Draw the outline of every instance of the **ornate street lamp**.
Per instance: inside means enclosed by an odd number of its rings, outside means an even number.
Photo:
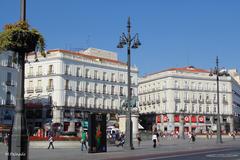
[[[128,109],[126,117],[125,138],[126,136],[125,145],[124,147],[127,149],[134,149],[132,141],[132,129],[131,112],[131,77],[130,73],[131,63],[131,58],[130,56],[131,52],[131,48],[135,48],[134,49],[138,48],[141,44],[138,38],[138,34],[135,34],[132,39],[130,32],[131,26],[130,21],[130,17],[128,17],[127,30],[128,28],[128,33],[126,36],[123,32],[121,36],[120,35],[120,40],[118,46],[117,44],[117,48],[123,48],[125,44],[126,46],[127,44],[127,51],[128,59],[127,63],[128,69],[127,67],[128,77],[128,92],[127,107]]]
[[[219,76],[229,76],[229,75],[226,70],[227,69],[221,69],[220,71],[219,66],[218,55],[216,58],[216,66],[214,70],[211,70],[209,76],[217,75],[216,76],[217,84],[217,138],[216,142],[219,143],[223,143],[221,133],[221,128],[220,117],[220,113],[219,98],[220,100],[219,95]]]

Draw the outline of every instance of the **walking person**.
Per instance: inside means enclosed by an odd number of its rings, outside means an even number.
[[[87,151],[87,144],[86,146],[87,139],[87,135],[85,131],[83,130],[81,134],[81,151],[83,151],[84,146]]]
[[[48,149],[49,149],[51,145],[52,149],[54,149],[53,141],[54,142],[53,136],[49,136],[49,140],[48,138],[49,144]]]
[[[136,134],[136,136],[138,143],[138,147],[140,147],[141,140],[141,136],[139,132]]]
[[[192,142],[195,142],[196,138],[196,134],[193,132],[192,131],[191,136]]]
[[[155,132],[152,136],[153,146],[153,148],[156,148],[157,138],[157,134]]]

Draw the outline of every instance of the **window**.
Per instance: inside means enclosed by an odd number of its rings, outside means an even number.
[[[215,104],[214,106],[214,113],[218,112],[217,111],[217,108]]]
[[[69,70],[70,72],[69,68],[70,69],[69,65],[66,65],[65,72],[66,75],[70,74]]]
[[[103,94],[106,94],[106,85],[104,83],[103,88]]]
[[[114,93],[115,87],[113,85],[111,88],[111,94],[114,95],[115,91]]]
[[[38,75],[42,75],[42,66],[38,66],[37,76]]]
[[[53,65],[49,65],[48,75],[49,74],[53,74]]]
[[[94,86],[94,93],[97,93],[97,83],[95,83]]]
[[[69,90],[69,80],[66,80],[65,83],[65,89],[68,90]]]
[[[6,85],[10,86],[11,84],[12,79],[12,75],[11,72],[7,72],[7,78]]]
[[[29,74],[29,76],[33,76],[33,67],[30,67],[29,70],[28,76]]]
[[[199,112],[202,112],[202,105],[200,103],[199,108]]]
[[[13,65],[13,57],[12,56],[8,56],[7,65],[8,67],[12,67]]]
[[[123,96],[123,87],[120,87],[120,96]]]
[[[188,83],[189,82],[185,81],[184,88],[187,89],[188,89]]]
[[[120,74],[119,79],[120,84],[121,83],[124,82],[123,75],[124,74]]]
[[[179,88],[178,81],[175,81],[174,86],[174,88]]]
[[[6,105],[11,105],[12,104],[11,97],[11,92],[9,91],[7,91],[6,96]]]
[[[37,84],[38,87],[42,86],[42,82],[43,81],[39,80],[38,79]]]
[[[107,73],[105,72],[103,72],[103,80],[107,80]]]
[[[113,72],[111,75],[111,81],[115,81],[115,74]]]
[[[209,111],[209,106],[207,104],[206,109],[207,114]]]
[[[94,79],[97,79],[98,77],[98,73],[96,69],[94,72]]]
[[[77,75],[77,77],[80,76],[81,78],[81,70],[78,66],[77,71],[76,77]]]
[[[89,90],[89,83],[87,82],[85,87],[85,91],[88,92]]]

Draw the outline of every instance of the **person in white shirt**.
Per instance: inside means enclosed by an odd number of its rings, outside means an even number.
[[[155,132],[152,136],[153,146],[153,148],[156,148],[157,136],[157,134]]]

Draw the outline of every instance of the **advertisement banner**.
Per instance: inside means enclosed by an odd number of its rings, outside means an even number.
[[[106,134],[106,114],[90,114],[88,118],[88,142],[89,148],[88,152],[91,153],[96,153],[105,152],[107,151]]]

